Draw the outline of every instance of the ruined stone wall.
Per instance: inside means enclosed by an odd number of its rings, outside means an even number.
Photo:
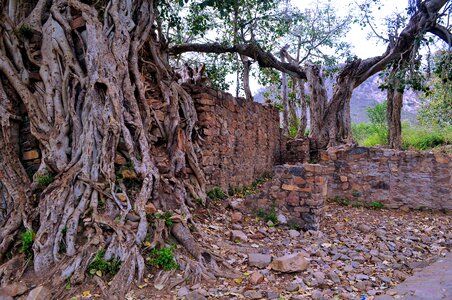
[[[272,171],[272,167],[280,161],[281,138],[279,124],[279,112],[271,106],[266,106],[258,103],[245,101],[241,98],[236,99],[230,94],[203,87],[191,86],[191,92],[199,118],[199,124],[204,141],[201,146],[202,151],[201,164],[210,186],[219,186],[226,190],[230,186],[238,186],[249,185],[257,178]]]
[[[287,165],[278,165],[273,168],[273,175],[272,179],[263,185],[259,194],[251,195],[245,200],[244,207],[251,211],[260,209],[268,213],[268,209],[274,209],[286,216],[291,225],[298,225],[306,230],[318,230],[319,228],[324,205],[327,194],[327,182],[323,174],[325,167],[318,164],[307,164]]]
[[[428,152],[400,151],[378,148],[368,148],[359,147],[350,149],[331,149],[320,153],[320,163],[325,166],[325,175],[328,181],[328,198],[340,197],[354,201],[371,203],[380,202],[389,208],[406,208],[417,209],[424,208],[438,210],[452,210],[452,156]]]

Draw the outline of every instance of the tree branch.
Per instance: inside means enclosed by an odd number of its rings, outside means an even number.
[[[175,45],[169,49],[170,55],[175,55],[190,52],[213,53],[219,54],[226,53],[237,53],[253,59],[257,61],[260,67],[265,68],[273,68],[296,78],[306,79],[306,75],[303,69],[294,64],[282,62],[269,52],[264,50],[256,43],[251,42],[251,43],[229,46],[225,46],[218,43],[207,43],[203,44],[195,43],[191,43]]]
[[[432,27],[427,31],[437,36],[445,42],[450,46],[452,46],[452,33],[448,31],[449,30],[445,27],[439,24],[434,24],[436,25]]]

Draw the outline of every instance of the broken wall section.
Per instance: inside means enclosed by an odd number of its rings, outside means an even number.
[[[328,183],[328,198],[338,197],[369,204],[373,202],[379,202],[388,208],[406,208],[415,209],[452,210],[452,156],[444,154],[428,152],[402,151],[380,148],[371,148],[358,147],[349,149],[332,148],[320,153],[320,164],[325,166],[324,174]]]
[[[254,102],[249,102],[242,98],[235,98],[230,94],[204,87],[190,86],[190,92],[194,100],[199,120],[199,124],[204,141],[201,146],[202,152],[200,156],[201,165],[210,186],[219,186],[226,190],[231,186],[244,186],[248,185],[261,176],[271,173],[273,166],[279,163],[281,154],[281,131],[279,127],[279,112],[273,107]]]

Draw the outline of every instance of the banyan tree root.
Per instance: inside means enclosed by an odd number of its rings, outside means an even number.
[[[146,212],[146,206],[150,203],[163,210],[176,209],[190,221],[191,217],[188,207],[192,199],[205,199],[206,180],[198,162],[199,145],[195,134],[197,117],[192,98],[177,82],[161,48],[165,41],[161,39],[157,17],[157,3],[151,0],[120,0],[102,1],[101,5],[90,5],[78,0],[40,0],[26,18],[19,20],[8,14],[8,1],[1,3],[0,82],[1,118],[0,181],[4,188],[9,210],[0,233],[0,259],[4,256],[23,227],[36,230],[36,235],[33,247],[34,257],[33,263],[35,272],[49,274],[49,282],[64,282],[68,280],[74,285],[85,281],[88,267],[98,249],[105,249],[105,260],[116,259],[121,260],[121,268],[113,278],[105,294],[114,299],[122,299],[134,281],[141,282],[145,268],[142,245],[149,235],[155,247],[163,245],[165,229],[158,225],[151,227]],[[34,228],[25,209],[30,206],[31,184],[14,151],[7,151],[9,122],[14,114],[12,107],[24,105],[29,120],[32,133],[39,143],[42,161],[33,181],[46,174],[52,174],[55,179],[38,194]],[[194,258],[184,270],[187,278],[212,280],[221,272],[217,264],[220,259],[212,255],[195,241],[185,222],[174,224],[171,232]],[[138,187],[130,190],[116,177],[115,158],[119,151],[126,157],[137,177]],[[148,99],[148,86],[158,91],[165,111],[164,122],[159,121]],[[159,132],[167,158],[165,165],[156,165],[155,129]],[[10,94],[2,93],[5,83],[10,89]],[[75,27],[74,20],[81,20],[83,24]],[[191,169],[190,176],[185,173],[186,168]],[[13,103],[9,106],[2,104],[8,101]],[[20,31],[13,25],[20,24]]]

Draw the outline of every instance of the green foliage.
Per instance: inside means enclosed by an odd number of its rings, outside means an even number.
[[[259,188],[267,181],[271,178],[271,174],[265,173],[254,181],[253,181],[251,185],[247,186],[243,186],[239,187],[229,186],[228,191],[228,195],[231,196],[235,196],[239,197],[244,198],[250,195],[257,194],[255,193],[259,192]]]
[[[179,266],[175,260],[173,253],[174,247],[172,246],[168,246],[170,247],[165,247],[161,249],[153,248],[150,253],[149,256],[148,263],[151,265],[161,269],[166,270],[178,269]]]
[[[381,103],[378,103],[372,107],[370,107],[366,109],[370,122],[375,125],[385,127],[387,123],[387,118],[386,114],[387,106],[387,101],[385,101]]]
[[[17,31],[19,35],[23,37],[23,38],[30,39],[33,37],[33,29],[27,25],[24,24],[20,26]]]
[[[371,208],[376,209],[383,209],[384,207],[384,205],[380,202],[374,202],[376,201],[373,202],[370,204]]]
[[[207,196],[212,200],[223,200],[227,198],[227,196],[225,192],[219,187],[213,187],[212,189],[207,192]]]
[[[448,145],[452,144],[452,125],[443,128],[437,127],[432,127],[428,128],[424,127],[412,127],[406,124],[402,128],[402,145],[403,149],[409,149],[423,151],[427,150],[443,145]]]
[[[155,219],[161,219],[165,221],[165,225],[169,227],[171,227],[174,223],[172,219],[172,216],[171,212],[167,211],[163,212],[164,213],[157,212],[153,214],[147,214],[146,216],[149,222],[152,223],[153,223]]]
[[[336,203],[342,206],[349,206],[351,202],[349,199],[344,198],[337,196],[332,200]]]
[[[278,224],[277,213],[275,206],[272,205],[271,207],[267,209],[261,208],[257,209],[255,213],[257,217],[258,217],[266,221],[266,222],[270,221],[274,224]]]
[[[432,60],[433,68],[433,72],[428,84],[430,88],[422,93],[420,97],[422,101],[421,107],[418,112],[418,119],[421,125],[426,126],[452,126],[452,56],[451,52],[443,51],[435,54]]]
[[[114,276],[119,270],[121,266],[121,262],[119,259],[113,258],[109,261],[106,261],[104,257],[105,253],[105,250],[99,250],[96,254],[94,258],[88,266],[87,271],[90,275],[95,275],[102,276],[107,275]]]
[[[452,125],[443,127],[435,126],[428,127],[422,126],[413,126],[406,122],[402,122],[402,148],[421,151],[425,151],[439,146],[452,144]],[[358,143],[363,146],[369,147],[381,145],[387,145],[387,131],[381,127],[368,123],[361,123],[357,124],[352,124],[352,130],[353,136]]]
[[[26,254],[24,255],[28,258],[26,259],[32,259],[34,254],[33,255],[33,251],[32,247],[34,242],[35,237],[35,233],[33,230],[27,229],[21,236],[21,243],[20,252]]]
[[[48,171],[44,172],[46,173],[36,175],[36,181],[39,188],[44,188],[54,181],[54,175]]]

